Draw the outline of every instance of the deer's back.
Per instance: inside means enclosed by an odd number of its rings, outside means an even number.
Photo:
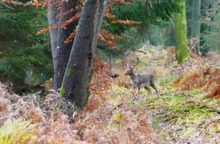
[[[138,76],[139,84],[142,86],[146,86],[150,85],[151,80],[153,77],[153,75],[146,73],[141,73],[136,76]]]

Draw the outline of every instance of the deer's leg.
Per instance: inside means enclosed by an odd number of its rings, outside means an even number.
[[[151,85],[151,86],[156,92],[158,95],[158,91],[155,85]]]
[[[158,95],[158,91],[155,85],[153,77],[151,77],[150,81],[150,85],[156,92]]]
[[[135,84],[132,84],[132,93],[134,97],[135,95]]]
[[[155,87],[154,79],[153,75],[150,79],[150,85],[156,92],[159,99],[159,95],[156,85]]]
[[[138,86],[138,95],[140,92],[140,86]]]
[[[137,100],[135,92],[136,85],[134,84],[132,84],[132,92],[133,96],[132,99],[133,101]]]
[[[143,87],[148,91],[148,95],[151,94],[151,91],[149,87],[147,86]]]

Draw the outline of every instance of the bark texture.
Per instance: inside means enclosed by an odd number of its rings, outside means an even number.
[[[64,42],[70,35],[76,27],[78,23],[78,20],[76,20],[71,23],[67,25],[65,29],[61,27],[63,26],[59,24],[58,28],[56,38],[57,36],[57,42],[54,50],[53,51],[54,72],[53,84],[53,88],[56,90],[58,90],[61,86],[65,71],[72,46],[73,43],[71,42],[64,44]],[[68,1],[64,1],[63,4],[62,11],[61,9],[61,14],[66,12],[72,8],[74,8],[77,6],[78,2],[74,0],[70,0]],[[78,11],[73,10],[75,11],[69,13],[65,15],[60,17],[60,22],[62,22],[62,23],[68,20],[75,15]]]
[[[53,26],[55,23],[56,25],[59,20],[56,18],[58,17],[56,17],[59,12],[58,8],[57,10],[56,0],[50,0],[52,1],[48,1],[48,6],[47,10],[48,20],[49,26]],[[50,30],[50,36],[51,48],[53,60],[54,70],[56,65],[57,65],[57,61],[55,61],[55,57],[57,56],[56,51],[57,40],[58,40],[57,36],[58,32],[58,28],[57,28]]]
[[[186,17],[186,10],[185,1],[180,0],[176,0],[176,1],[181,7],[181,8],[180,12],[176,13],[175,16],[175,31],[176,47],[176,58],[178,63],[180,64],[184,62],[189,56],[189,51],[187,43],[187,34]]]
[[[103,18],[104,12],[107,4],[107,0],[87,0],[84,4],[79,22],[79,23],[70,56],[68,62],[63,81],[60,92],[60,95],[65,97],[68,99],[72,100],[76,105],[82,109],[83,109],[87,102],[89,94],[88,89],[88,85],[90,80],[92,61],[93,54],[95,49],[97,45],[97,41],[99,32]]]

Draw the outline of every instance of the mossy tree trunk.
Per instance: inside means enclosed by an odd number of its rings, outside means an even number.
[[[88,85],[90,80],[92,61],[93,54],[95,49],[97,45],[97,41],[99,32],[103,18],[105,9],[107,4],[107,0],[87,0],[84,4],[79,22],[78,28],[70,55],[65,73],[62,85],[60,91],[60,95],[63,96],[68,99],[72,100],[79,108],[83,109],[87,102],[89,94],[88,89]]]
[[[181,0],[176,0],[176,4],[177,2],[181,7],[179,12],[175,14],[175,31],[176,47],[176,57],[178,64],[180,64],[184,62],[189,56],[189,51],[187,43],[187,34],[186,17],[186,10],[185,1]]]

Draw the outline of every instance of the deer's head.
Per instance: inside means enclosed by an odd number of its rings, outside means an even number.
[[[127,75],[132,75],[130,74],[134,73],[132,68],[130,67],[128,68],[127,68],[124,74]]]
[[[127,68],[124,74],[127,75],[129,75],[134,74],[133,69],[134,69],[137,64],[138,66],[139,60],[139,58],[136,58],[137,60],[135,64],[131,67],[131,65],[130,67],[128,63],[126,67],[127,67]]]

